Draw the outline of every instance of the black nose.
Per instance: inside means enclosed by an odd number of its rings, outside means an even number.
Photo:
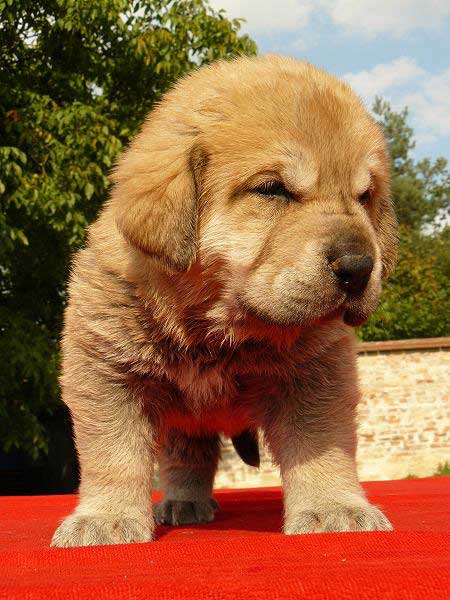
[[[330,265],[333,271],[339,279],[341,284],[347,292],[356,294],[362,292],[366,287],[373,269],[373,260],[371,256],[367,255],[345,254],[331,261]]]

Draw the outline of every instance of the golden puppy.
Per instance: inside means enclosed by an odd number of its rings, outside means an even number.
[[[88,246],[75,257],[63,342],[62,395],[72,414],[81,471],[80,502],[73,515],[65,519],[54,535],[53,546],[70,546],[151,541],[154,521],[172,524],[210,521],[214,517],[213,480],[219,457],[219,432],[234,436],[237,449],[250,462],[257,462],[254,433],[260,427],[282,472],[286,534],[326,531],[391,529],[387,518],[366,500],[355,471],[355,409],[359,398],[352,327],[363,322],[378,304],[382,278],[392,270],[396,254],[396,221],[389,198],[389,162],[382,133],[347,85],[308,64],[287,58],[268,56],[216,63],[182,79],[154,110],[116,168],[113,196],[89,231]],[[153,516],[150,501],[153,466],[159,460],[164,499]]]

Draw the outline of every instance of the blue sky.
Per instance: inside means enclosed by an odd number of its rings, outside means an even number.
[[[224,8],[229,17],[242,17],[248,21],[242,27],[257,42],[260,52],[273,52],[305,59],[347,80],[370,107],[376,94],[388,99],[396,110],[408,106],[410,113],[410,123],[416,132],[416,158],[443,156],[450,160],[450,0],[209,0],[214,9]]]

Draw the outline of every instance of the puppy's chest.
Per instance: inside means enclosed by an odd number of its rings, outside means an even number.
[[[283,378],[282,374],[284,369],[280,368],[280,359],[273,356],[266,356],[242,348],[240,351],[221,354],[215,357],[189,356],[170,369],[171,378],[183,396],[187,406],[195,411],[206,409],[219,409],[239,405],[249,405],[258,401],[261,396],[277,388]]]
[[[225,361],[206,362],[198,360],[193,357],[181,362],[174,368],[170,368],[171,378],[183,396],[187,405],[194,407],[224,405],[229,403],[236,395],[239,389],[236,372],[228,367]]]

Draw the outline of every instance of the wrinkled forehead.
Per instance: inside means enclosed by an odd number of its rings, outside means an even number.
[[[384,139],[380,129],[374,122],[358,99],[349,88],[336,80],[322,74],[306,77],[302,69],[288,76],[270,71],[259,78],[243,73],[240,79],[233,77],[221,79],[220,89],[206,86],[196,112],[199,118],[199,129],[204,132],[205,144],[218,167],[234,174],[241,182],[258,172],[272,170],[301,190],[307,190],[319,185],[346,185],[356,189],[367,187],[370,178],[385,169],[386,155]]]
[[[274,178],[279,178],[290,188],[303,194],[316,193],[320,191],[327,192],[338,187],[344,192],[354,194],[362,193],[374,182],[385,177],[387,170],[387,162],[384,139],[380,131],[368,119],[360,124],[359,128],[353,125],[346,130],[344,124],[336,134],[332,131],[317,133],[307,129],[315,125],[308,123],[292,123],[282,126],[279,120],[276,127],[255,127],[253,123],[228,124],[226,134],[215,137],[213,154],[218,168],[234,179],[236,185],[243,185],[257,174],[273,174]]]

